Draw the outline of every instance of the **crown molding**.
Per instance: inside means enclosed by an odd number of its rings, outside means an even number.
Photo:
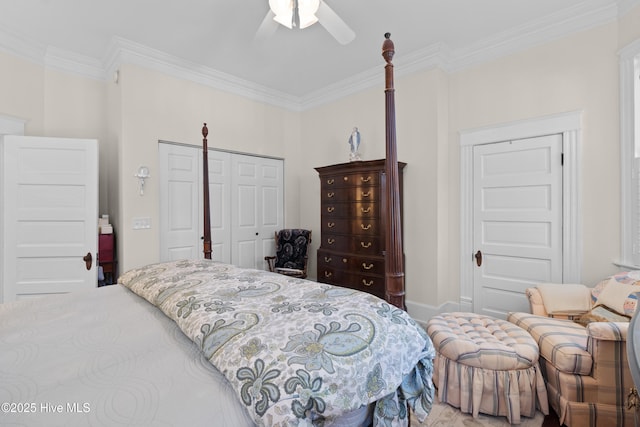
[[[620,0],[624,5],[623,10],[614,4],[603,4],[602,0],[590,0],[573,7],[564,9],[546,17],[481,40],[471,46],[459,49],[451,49],[440,43],[412,53],[399,60],[394,66],[397,77],[432,68],[438,67],[449,73],[457,72],[529,48],[546,43],[577,32],[600,26],[613,21],[640,3],[640,0]],[[343,97],[381,84],[382,78],[378,67],[376,67],[307,95],[301,99],[301,111],[334,101]]]
[[[635,7],[639,5],[640,5],[640,0],[618,0],[619,17],[620,16],[622,16]]]
[[[19,34],[0,29],[0,50],[47,67],[94,79],[107,80],[123,64],[130,63],[161,72],[182,79],[195,82],[253,100],[293,111],[302,111],[317,107],[381,84],[383,77],[380,72],[380,67],[375,67],[300,97],[281,92],[196,63],[184,60],[155,49],[118,37],[112,40],[102,60],[98,60],[53,47],[48,47],[30,40]],[[615,20],[640,4],[640,0],[619,0],[614,4],[600,0],[587,0],[579,5],[561,10],[547,17],[484,39],[464,48],[452,49],[443,44],[439,43],[396,59],[395,67],[396,75],[401,76],[432,68],[440,68],[447,72],[452,73],[566,36],[570,34],[599,26]]]
[[[46,46],[29,39],[22,35],[8,30],[0,28],[0,50],[4,52],[37,64],[44,66],[44,57],[46,53]]]
[[[101,61],[69,51],[50,46],[44,45],[29,39],[23,35],[4,29],[0,29],[0,50],[15,56],[37,64],[47,68],[55,69],[84,77],[88,77],[93,79],[104,80],[105,74]]]
[[[384,76],[381,72],[384,67],[384,62],[381,61],[381,65],[370,69],[322,88],[302,97],[300,101],[300,110],[304,111],[313,108],[332,102],[336,101],[347,96],[375,87],[380,87],[384,82]],[[438,43],[407,55],[394,62],[394,74],[399,77],[410,74],[415,72],[437,67],[445,68],[448,60],[448,53],[449,49],[442,43]]]
[[[191,81],[254,100],[291,110],[299,110],[300,103],[298,98],[205,66],[175,57],[166,53],[123,38],[116,37],[111,42],[105,57],[105,67],[108,75],[112,75],[121,64],[134,64],[170,75],[177,78]]]
[[[44,63],[45,67],[97,80],[105,80],[105,71],[102,62],[96,59],[65,50],[54,47],[48,47],[44,56]]]
[[[575,33],[597,27],[618,19],[618,7],[614,4],[604,4],[599,0],[591,0],[572,7],[563,9],[542,19],[536,20],[510,30],[502,32],[471,45],[451,52],[451,60],[448,64],[447,71],[456,72],[533,47],[544,44]],[[628,0],[635,2],[639,0]]]

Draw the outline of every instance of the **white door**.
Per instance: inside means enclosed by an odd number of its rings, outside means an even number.
[[[474,312],[504,318],[509,311],[529,311],[529,306],[524,291],[528,287],[545,282],[562,282],[562,134],[474,146],[474,219],[473,223],[475,260],[474,277]]]
[[[232,228],[234,235],[232,242],[232,258],[235,264],[242,267],[264,269],[265,265],[264,256],[275,254],[274,233],[282,227],[283,221],[283,169],[281,160],[245,155],[234,155],[232,159]]]
[[[2,136],[2,196],[3,200],[2,253],[2,294],[4,302],[39,295],[69,292],[97,287],[96,253],[97,249],[98,188],[98,160],[96,140],[14,136]]]

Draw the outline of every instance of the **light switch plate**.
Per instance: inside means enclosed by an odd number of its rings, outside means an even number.
[[[150,229],[151,227],[151,218],[149,217],[139,217],[137,218],[133,218],[133,228],[134,230],[143,229]]]

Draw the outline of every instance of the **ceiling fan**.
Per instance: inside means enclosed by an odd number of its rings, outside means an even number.
[[[316,23],[320,23],[339,43],[345,45],[354,40],[355,34],[353,30],[322,0],[269,0],[270,9],[263,20],[256,34],[256,38],[265,38],[271,35],[278,29],[279,25],[285,26],[290,29],[303,29]]]

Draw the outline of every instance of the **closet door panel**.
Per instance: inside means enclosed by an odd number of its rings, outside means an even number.
[[[274,232],[283,228],[284,197],[283,192],[283,160],[213,150],[209,150],[209,186],[212,259],[245,267],[265,269],[264,256],[275,254]],[[188,258],[202,258],[202,239],[203,217],[201,184],[202,168],[201,151],[196,147],[160,143],[161,181],[160,185],[161,205],[161,260]],[[179,169],[172,164],[182,164]],[[168,157],[176,158],[169,162]],[[173,245],[169,250],[167,244]]]
[[[208,158],[209,181],[210,215],[212,259],[220,262],[231,263],[231,255],[232,223],[230,213],[231,183],[229,179],[231,167],[231,153],[223,152],[209,149]],[[198,196],[200,225],[199,230],[203,229],[203,224],[202,191],[200,191]],[[202,240],[200,240],[200,257],[203,257],[202,250]],[[201,171],[199,177],[203,176]],[[200,184],[203,180],[199,178]],[[199,166],[202,168],[202,161]]]
[[[159,144],[160,172],[160,194],[164,196],[160,197],[160,229],[161,261],[175,260],[189,258],[196,258],[198,254],[198,247],[195,243],[199,237],[198,204],[198,171],[198,152],[188,147],[165,144]]]

